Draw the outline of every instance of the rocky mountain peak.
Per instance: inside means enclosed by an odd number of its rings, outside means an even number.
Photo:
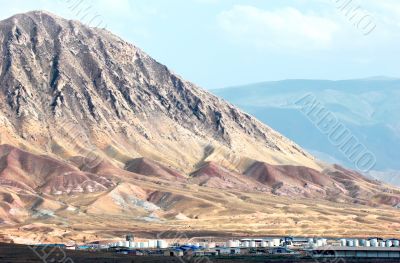
[[[119,141],[145,140],[153,147],[158,144],[169,144],[184,143],[183,134],[190,137],[196,145],[196,155],[203,156],[205,147],[214,142],[244,155],[255,148],[262,148],[250,157],[258,157],[264,150],[280,155],[282,160],[287,159],[291,162],[299,157],[313,163],[312,158],[293,143],[240,110],[183,79],[133,45],[128,43],[104,29],[90,28],[76,21],[70,21],[42,11],[34,11],[24,14],[17,15],[0,22],[1,53],[4,58],[1,65],[0,86],[2,101],[2,107],[13,130],[23,137],[24,129],[35,127],[35,132],[30,134],[32,139],[47,138],[55,140],[65,121],[73,122],[84,136],[95,142],[95,147],[108,147],[122,144],[111,140],[119,138]],[[124,145],[138,145],[136,141]],[[143,149],[139,149],[138,154],[143,156]],[[158,119],[158,125],[154,124],[154,119]],[[132,154],[132,149],[124,149]],[[247,147],[248,142],[254,146]],[[177,147],[168,145],[169,149]],[[171,127],[168,131],[165,126]]]

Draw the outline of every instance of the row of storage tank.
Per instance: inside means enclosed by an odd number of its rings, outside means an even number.
[[[400,241],[395,239],[389,240],[384,241],[376,239],[340,239],[340,245],[343,247],[400,247]],[[230,240],[221,246],[232,248],[240,248],[273,247],[277,247],[281,246],[281,239],[272,239],[270,240],[257,240],[259,241],[251,240]],[[164,240],[150,240],[146,241],[139,242],[129,241],[121,241],[109,244],[110,247],[142,248],[153,248],[164,249],[169,247],[168,241]],[[327,245],[327,239],[313,239],[308,239],[308,243],[318,247],[322,247]],[[217,243],[211,242],[202,242],[204,243],[188,244],[199,247],[210,248],[215,248]]]
[[[327,246],[327,239],[324,238],[318,239],[309,238],[308,241],[308,243],[314,245],[318,247]]]
[[[168,242],[164,240],[149,240],[147,241],[142,242],[126,241],[121,241],[109,244],[110,247],[117,247],[136,248],[156,248],[163,249],[168,248]]]
[[[282,244],[280,239],[274,239],[270,240],[264,240],[260,241],[248,240],[243,241],[237,240],[231,240],[223,244],[218,244],[223,247],[236,248],[244,247],[242,248],[270,247],[278,247]],[[150,240],[142,242],[126,241],[121,241],[109,244],[110,247],[116,247],[137,248],[156,248],[163,249],[168,248],[168,242],[164,240]],[[196,243],[194,244],[190,243],[184,245],[193,245],[197,247],[212,248],[216,247],[216,242],[202,242],[200,243]]]
[[[360,247],[358,246],[365,247],[399,247],[400,245],[400,241],[398,240],[391,240],[381,241],[377,239],[372,239],[368,240],[362,239],[341,239],[340,242],[341,246],[346,247]]]
[[[236,240],[232,240],[228,241],[225,245],[225,247],[234,248],[244,247],[245,248],[267,247],[277,247],[281,245],[281,240],[279,239],[273,239],[271,240],[264,240],[256,242],[257,241],[252,240],[244,241]]]

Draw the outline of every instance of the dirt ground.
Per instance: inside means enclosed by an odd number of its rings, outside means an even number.
[[[44,251],[40,249],[33,249],[23,245],[8,244],[0,243],[0,262],[15,263],[32,263],[36,262],[57,263],[93,263],[97,262],[106,263],[143,263],[147,262],[172,263],[215,263],[244,262],[260,262],[283,263],[283,262],[302,263],[344,262],[349,263],[362,262],[369,263],[382,262],[393,263],[398,261],[370,259],[370,261],[366,260],[355,260],[347,259],[344,261],[341,259],[334,259],[337,261],[318,261],[308,258],[297,258],[293,256],[241,256],[221,257],[199,258],[182,258],[174,257],[152,256],[143,256],[119,255],[115,253],[72,251],[65,251],[57,248],[53,249],[48,249]]]

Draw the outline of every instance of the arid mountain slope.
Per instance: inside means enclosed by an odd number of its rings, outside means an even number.
[[[184,175],[173,169],[151,160],[144,158],[137,158],[139,159],[134,159],[127,162],[125,168],[125,170],[136,173],[144,175],[150,175],[155,176],[166,179],[175,180],[181,180],[186,178]]]
[[[188,181],[204,186],[226,189],[233,189],[241,191],[260,191],[269,192],[270,188],[265,186],[249,177],[229,170],[214,163],[210,162],[206,163],[196,171],[191,174],[191,179]]]
[[[319,168],[311,156],[290,141],[255,119],[220,99],[184,80],[137,48],[105,30],[89,28],[77,22],[65,20],[45,12],[37,11],[14,16],[0,23],[0,53],[3,58],[0,65],[0,107],[2,111],[0,118],[4,140],[15,145],[21,144],[29,150],[50,153],[64,157],[94,153],[121,165],[133,157],[146,157],[167,163],[187,172],[192,172],[203,160],[229,163],[233,168],[244,169],[248,163],[243,158],[262,160],[274,164],[296,164]]]
[[[98,192],[103,191],[114,185],[109,179],[89,173],[82,172],[76,167],[60,161],[44,156],[37,156],[10,146],[4,145],[0,145],[0,182],[1,186],[9,186],[33,192],[41,192],[50,193],[55,195],[90,192]]]
[[[106,161],[102,161],[94,167],[87,167],[83,158],[75,158],[61,162],[50,157],[35,155],[8,145],[1,145],[0,192],[0,237],[20,243],[45,242],[71,242],[84,240],[113,239],[122,236],[124,232],[135,232],[142,236],[153,237],[173,225],[173,229],[202,236],[206,233],[218,235],[260,235],[264,234],[333,235],[365,236],[376,235],[392,236],[400,225],[396,215],[400,216],[398,209],[390,208],[399,203],[400,191],[375,182],[369,182],[354,173],[339,167],[333,167],[323,174],[309,168],[299,167],[273,166],[258,162],[248,170],[256,170],[243,176],[213,163],[207,163],[190,176],[171,179],[171,174],[163,170],[164,165],[147,161],[144,169],[138,169],[143,175],[123,170]],[[280,187],[276,188],[265,179],[271,176],[280,181]],[[307,184],[307,188],[291,184],[292,180]],[[320,181],[316,177],[326,178],[328,174],[333,175],[329,181]],[[284,174],[285,170],[292,170],[294,177],[286,181],[292,174]],[[336,183],[338,192],[330,192],[333,188],[328,186]],[[250,225],[242,223],[250,221],[258,222]],[[268,172],[259,172],[264,168],[268,166]]]

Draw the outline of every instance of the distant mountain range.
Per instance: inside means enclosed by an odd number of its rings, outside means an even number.
[[[400,79],[381,77],[372,77],[372,78],[337,81],[321,80],[289,80],[259,83],[243,86],[224,88],[211,91],[215,94],[224,98],[249,113],[255,116],[289,138],[295,141],[319,158],[331,162],[336,162],[351,168],[357,168],[336,146],[331,143],[326,135],[320,132],[313,122],[308,119],[306,115],[301,112],[296,102],[307,94],[312,94],[326,109],[334,114],[354,135],[364,145],[376,156],[376,163],[369,175],[384,181],[400,185],[400,102]]]

